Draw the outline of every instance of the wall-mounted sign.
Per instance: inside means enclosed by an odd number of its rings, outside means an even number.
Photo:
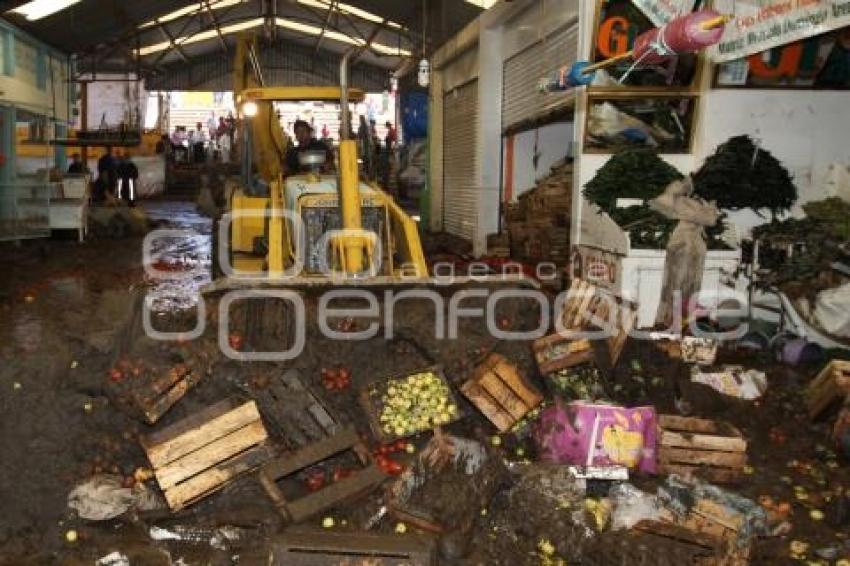
[[[757,88],[805,88],[828,89],[850,89],[850,26],[839,30],[801,40],[740,59],[719,65],[716,82],[717,86],[737,86]]]
[[[693,11],[695,0],[632,0],[635,5],[653,22],[656,27],[660,27],[668,23],[675,18]]]
[[[714,0],[714,9],[725,14],[731,14],[735,17],[728,23],[722,41],[710,49],[711,57],[715,62],[725,62],[741,58],[796,41],[850,25],[850,0]]]

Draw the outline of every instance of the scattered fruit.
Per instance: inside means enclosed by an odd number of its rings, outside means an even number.
[[[70,369],[75,369],[78,367],[78,363],[75,359],[73,362],[72,360],[70,367],[72,368]]]
[[[12,386],[13,390],[17,390],[21,389],[22,386],[21,383],[16,381],[17,382],[14,382]]]
[[[333,368],[324,368],[321,370],[322,382],[325,389],[329,391],[340,391],[347,388],[351,385],[351,372],[348,368],[342,367],[337,367]]]
[[[403,534],[407,532],[407,527],[405,523],[401,522],[400,522],[396,524],[395,528],[395,532],[399,534]]]
[[[754,467],[753,467],[749,465],[745,465],[742,470],[744,474],[748,475],[752,475],[754,472]]]
[[[324,472],[318,470],[308,475],[306,482],[307,489],[312,492],[318,491],[324,486],[325,482],[325,476]]]
[[[809,513],[809,515],[812,520],[819,521],[823,520],[825,515],[824,514],[821,510],[817,509],[812,509]]]
[[[151,479],[154,475],[152,470],[148,468],[142,467],[138,467],[133,471],[133,476],[137,484],[138,483],[142,483]]]
[[[390,381],[381,399],[379,418],[382,430],[387,435],[401,437],[451,422],[458,414],[457,406],[453,403],[448,385],[433,371],[425,371]]]
[[[322,526],[325,528],[331,528],[335,526],[335,521],[333,517],[324,517],[322,521]]]
[[[70,529],[65,532],[65,540],[69,543],[75,543],[78,539],[78,533],[75,529]]]
[[[548,556],[552,556],[555,552],[555,548],[553,544],[547,539],[541,539],[538,543],[538,548],[543,555]]]
[[[231,349],[239,351],[242,348],[244,341],[243,337],[238,333],[234,332],[229,334],[228,339],[228,343]]]
[[[500,446],[502,442],[501,436],[495,435],[491,437],[491,444],[494,446]]]
[[[83,410],[88,413],[91,413],[93,410],[93,403],[89,402],[85,402],[83,406]]]

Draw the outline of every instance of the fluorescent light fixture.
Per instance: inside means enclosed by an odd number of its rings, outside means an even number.
[[[277,18],[276,23],[279,27],[312,36],[319,36],[322,32],[322,28],[307,24],[282,18]],[[174,44],[178,46],[187,45],[215,38],[217,34],[216,30],[208,30],[191,35],[175,38]],[[261,26],[264,22],[263,18],[256,18],[251,20],[220,27],[222,35],[226,35]],[[336,31],[325,29],[324,36],[328,39],[351,45],[365,46],[365,41],[359,38],[355,38]],[[411,52],[404,49],[372,42],[371,48],[377,52],[390,56],[407,57],[411,56]],[[140,56],[150,55],[170,48],[172,44],[168,41],[141,47],[138,51]]]
[[[148,22],[142,24],[138,27],[141,29],[147,28],[155,25],[172,21],[193,13],[206,9],[206,2],[192,4],[158,17]],[[211,0],[209,3],[211,9],[216,10],[225,8],[239,4],[244,0]]]
[[[351,5],[343,3],[336,3],[335,8],[338,12],[356,17],[376,23],[382,23],[385,19],[380,16]],[[297,0],[299,4],[319,9],[326,10],[331,9],[332,3],[327,0]],[[402,29],[401,25],[395,22],[387,21],[386,26],[397,29]]]
[[[71,6],[80,2],[80,0],[33,0],[10,11],[23,15],[27,20],[32,21],[38,20],[63,10]]]
[[[498,2],[498,0],[467,0],[465,1],[485,10],[488,9]]]
[[[322,28],[304,23],[277,17],[277,25],[282,28],[310,35],[316,36],[322,34]],[[325,29],[324,34],[326,38],[351,45],[361,46],[365,46],[366,42],[360,38],[352,37],[337,31]],[[370,47],[377,52],[387,55],[403,57],[409,57],[412,52],[400,48],[373,42]]]
[[[222,35],[226,35],[235,33],[263,25],[263,18],[255,18],[246,21],[220,27]],[[187,45],[215,38],[218,32],[214,29],[197,33],[192,35],[175,38],[174,44],[178,46]],[[139,56],[145,56],[171,48],[171,42],[166,41],[142,47],[138,50]]]

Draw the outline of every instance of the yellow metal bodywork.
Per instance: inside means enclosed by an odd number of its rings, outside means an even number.
[[[337,86],[275,86],[269,87],[247,88],[238,94],[237,104],[247,100],[260,101],[302,101],[306,100],[317,101],[338,102],[341,97],[341,88]],[[365,94],[362,90],[349,88],[348,93],[349,102],[358,103],[365,100]]]
[[[234,75],[237,100],[240,105],[249,100],[257,104],[257,113],[250,121],[253,160],[258,176],[269,185],[269,197],[248,196],[242,186],[233,190],[230,203],[232,215],[231,246],[233,266],[238,274],[267,274],[272,278],[296,263],[293,228],[285,213],[286,207],[285,155],[290,143],[284,134],[274,112],[273,101],[302,100],[339,101],[342,94],[341,87],[267,87],[260,85],[249,64],[254,38],[242,37],[237,46]],[[337,193],[304,194],[294,201],[292,213],[301,216],[306,207],[339,207],[342,231],[329,241],[333,271],[348,276],[368,274],[402,278],[427,278],[428,271],[416,224],[391,197],[377,187],[367,193],[360,190],[356,141],[342,140],[339,149],[339,176],[337,182]],[[378,207],[385,216],[384,233],[378,234],[363,229],[362,207]],[[265,238],[269,251],[265,257],[252,256],[257,238]],[[347,89],[348,101],[356,102],[364,99],[363,91]],[[381,239],[381,270],[374,270],[377,238]],[[304,272],[296,275],[316,279],[328,279],[326,275]]]

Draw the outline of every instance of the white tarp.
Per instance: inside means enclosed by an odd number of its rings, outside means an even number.
[[[724,62],[738,59],[782,45],[850,25],[850,0],[714,0],[714,9],[721,13],[733,15],[734,19],[727,24],[725,32],[719,44],[710,49],[711,59],[716,62]]]
[[[687,14],[692,11],[694,4],[694,0],[632,0],[634,5],[640,9],[652,22],[655,26],[660,27],[668,23],[673,19],[681,15]]]

